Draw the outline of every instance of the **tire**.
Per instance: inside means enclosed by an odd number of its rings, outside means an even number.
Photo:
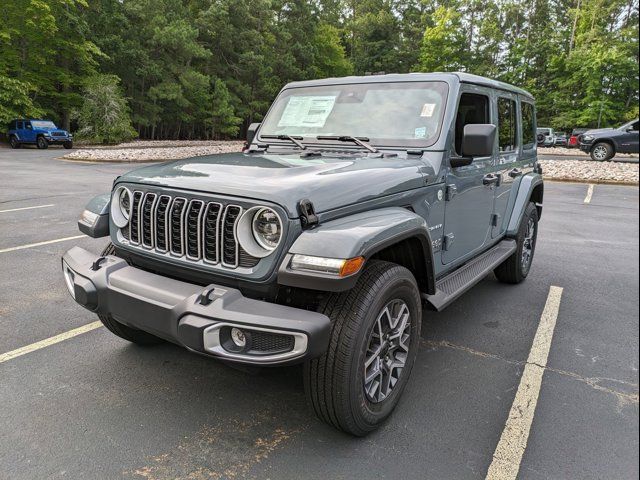
[[[73,145],[73,141],[63,142],[63,147],[66,149],[72,149]]]
[[[615,150],[611,144],[603,142],[595,143],[590,152],[591,159],[595,161],[607,161],[613,158],[615,154]]]
[[[44,137],[40,136],[37,139],[36,144],[38,149],[47,149],[49,145],[47,140]]]
[[[99,319],[105,327],[115,335],[138,345],[153,345],[165,342],[162,339],[143,331],[126,326],[118,322],[108,315],[98,314]],[[115,255],[115,249],[112,243],[110,241],[101,254],[102,256],[111,255]]]
[[[494,269],[494,273],[500,282],[512,284],[517,284],[522,282],[529,274],[535,251],[538,229],[538,212],[534,203],[530,202],[527,207],[521,221],[516,239],[517,243],[516,251],[500,265]],[[527,254],[527,258],[525,262],[525,254]]]
[[[13,135],[12,135],[9,140],[10,145],[12,149],[18,149],[22,146],[21,145],[17,138]]]
[[[377,428],[394,410],[408,381],[419,347],[422,314],[421,297],[414,277],[408,269],[392,263],[372,259],[365,268],[355,287],[348,292],[329,294],[323,301],[319,310],[329,316],[331,323],[330,343],[326,352],[320,357],[306,362],[304,366],[304,381],[307,398],[312,408],[320,419],[338,429],[356,436],[364,436]],[[395,374],[395,382],[386,395],[374,389],[375,381],[365,384],[365,359],[373,359],[369,366],[370,373],[377,369],[381,372],[380,367],[385,358],[400,362],[404,356],[404,367],[390,370]],[[378,335],[379,325],[390,326],[393,315],[397,319],[395,334],[401,333],[394,339]],[[387,357],[371,355],[370,349],[386,352],[380,341],[381,336],[393,345]],[[409,316],[405,322],[402,312],[408,312]],[[386,306],[392,315],[384,315]],[[373,375],[374,378],[384,380],[384,376]],[[403,343],[402,348],[392,343]],[[364,390],[367,386],[371,387],[368,393]]]

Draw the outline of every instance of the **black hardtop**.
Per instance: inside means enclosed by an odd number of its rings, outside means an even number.
[[[315,86],[366,83],[420,82],[433,81],[441,81],[467,83],[510,92],[533,99],[533,96],[525,90],[509,84],[485,77],[462,72],[433,72],[427,73],[387,74],[356,76],[339,77],[293,82],[288,84],[283,88],[298,88]]]

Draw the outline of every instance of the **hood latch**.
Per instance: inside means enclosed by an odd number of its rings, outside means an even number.
[[[319,221],[317,216],[312,202],[308,199],[303,199],[299,201],[298,206],[300,217],[301,224],[303,229],[309,229],[314,227],[318,225]]]

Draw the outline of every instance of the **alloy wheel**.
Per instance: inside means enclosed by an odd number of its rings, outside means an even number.
[[[373,403],[378,403],[384,400],[390,395],[400,379],[408,357],[410,334],[410,327],[411,315],[407,305],[403,300],[395,299],[388,303],[378,315],[369,337],[369,341],[364,363],[364,388],[367,399]]]
[[[601,145],[599,145],[594,148],[593,153],[593,157],[597,160],[602,161],[607,157],[608,153],[607,148]]]
[[[529,267],[533,254],[534,243],[535,229],[536,227],[533,218],[529,218],[527,224],[525,235],[523,242],[521,261],[522,270],[526,272]]]

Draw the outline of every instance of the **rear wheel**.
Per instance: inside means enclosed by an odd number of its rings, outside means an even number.
[[[108,330],[119,337],[139,345],[152,345],[162,343],[163,340],[146,332],[126,326],[118,322],[108,315],[98,314],[99,319]],[[111,241],[105,248],[101,254],[102,256],[113,255],[115,256],[115,249]]]
[[[392,263],[373,260],[368,264],[354,288],[347,292],[329,295],[324,301],[320,310],[330,317],[332,325],[329,348],[323,356],[306,362],[304,368],[305,391],[310,404],[320,419],[340,430],[359,436],[363,436],[376,429],[394,410],[408,381],[419,347],[422,312],[420,295],[415,279],[409,270]]]
[[[36,143],[38,149],[47,149],[49,145],[47,140],[44,137],[40,136],[39,136]]]
[[[10,138],[9,142],[12,149],[16,149],[20,148],[21,145],[17,138],[13,135]]]
[[[612,145],[608,143],[600,142],[595,145],[591,150],[590,155],[593,161],[607,161],[611,159],[615,155],[615,151]]]
[[[526,278],[529,273],[535,251],[538,227],[538,212],[534,203],[530,202],[527,207],[521,221],[516,239],[517,243],[516,251],[493,271],[500,282],[515,284],[522,282]]]

